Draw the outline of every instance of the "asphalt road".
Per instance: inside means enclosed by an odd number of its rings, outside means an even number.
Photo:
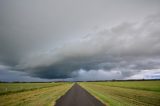
[[[87,92],[87,91],[77,84],[74,84],[72,87],[66,94],[56,101],[56,105],[54,106],[106,106],[103,104],[93,96]]]

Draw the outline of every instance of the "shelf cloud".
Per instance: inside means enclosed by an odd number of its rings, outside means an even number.
[[[11,81],[21,80],[26,81],[49,81],[58,79],[83,80],[108,80],[112,79],[153,78],[160,79],[159,75],[160,63],[160,10],[159,6],[160,2],[158,0],[148,1],[144,0],[140,1],[132,0],[127,1],[123,0],[117,1],[94,1],[87,0],[83,1],[54,1],[48,0],[44,1],[40,0],[30,1],[32,0],[24,1],[17,1],[8,0],[6,1],[0,1],[0,24],[0,76],[0,80]]]

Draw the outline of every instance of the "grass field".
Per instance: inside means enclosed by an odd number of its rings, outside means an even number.
[[[56,100],[66,92],[73,84],[71,83],[1,83],[0,86],[0,106],[52,106],[54,105]]]
[[[62,84],[64,83],[0,83],[0,95],[12,93],[25,91],[30,90],[40,89],[43,88],[57,86]]]
[[[94,96],[100,100],[108,106],[160,106],[160,81],[121,81],[115,82],[117,81],[113,82],[80,82],[79,84],[88,91]],[[0,83],[0,106],[53,106],[58,98],[65,94],[65,92],[69,90],[73,84],[74,83],[69,83],[65,82],[67,83]]]
[[[120,82],[81,82],[80,85],[87,90],[93,95],[104,103],[108,106],[160,106],[160,81],[122,81]]]

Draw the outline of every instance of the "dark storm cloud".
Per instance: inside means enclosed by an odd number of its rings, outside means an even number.
[[[66,1],[57,1],[45,0],[47,1],[37,0],[34,1],[30,0],[14,0],[16,1],[9,0],[4,1],[0,1],[0,16],[1,14],[0,23],[0,65],[4,65],[11,68],[14,73],[25,72],[28,77],[35,77],[47,79],[68,78],[89,80],[94,75],[98,75],[97,79],[109,79],[114,78],[121,79],[128,78],[142,72],[142,71],[147,70],[159,69],[160,61],[160,25],[159,0],[148,1],[144,0],[139,1],[131,0],[108,1],[102,0],[98,1],[94,0],[74,1],[70,0]],[[10,75],[10,72],[6,70],[7,74],[4,75]],[[16,74],[16,76],[21,76],[21,74]]]
[[[127,23],[121,24],[110,29],[103,29],[97,32],[92,33],[91,35],[71,42],[64,45],[64,46],[60,47],[53,51],[47,52],[48,53],[43,52],[35,55],[29,59],[25,59],[18,67],[26,69],[30,68],[36,71],[32,70],[33,75],[44,78],[66,78],[71,77],[72,73],[81,69],[88,71],[93,70],[97,70],[102,69],[108,71],[118,70],[122,73],[121,78],[132,75],[136,73],[140,70],[152,69],[159,68],[160,61],[159,60],[160,48],[160,38],[159,34],[160,34],[159,28],[160,24],[160,18],[159,14],[147,17],[143,22],[139,23]]]
[[[43,79],[39,78],[35,78],[30,76],[29,77],[27,73],[23,72],[16,71],[11,69],[12,68],[4,65],[0,65],[0,81],[2,81],[7,82],[5,81],[9,82],[18,81],[22,81],[27,82],[25,81],[29,82],[27,81],[32,82],[38,81],[42,82],[47,81],[52,81],[50,80]]]

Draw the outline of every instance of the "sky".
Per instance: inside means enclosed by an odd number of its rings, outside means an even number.
[[[71,81],[80,80],[92,80],[133,79],[160,79],[160,0],[13,0],[0,0],[0,81],[44,81],[67,80]]]

